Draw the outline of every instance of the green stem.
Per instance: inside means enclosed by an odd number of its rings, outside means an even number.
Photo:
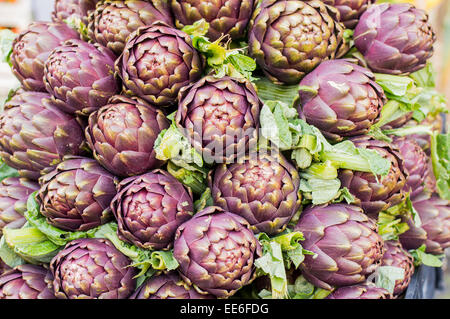
[[[322,161],[331,161],[334,165],[336,167],[343,169],[348,169],[356,171],[368,172],[372,171],[370,166],[367,160],[360,156],[354,155],[349,155],[337,152],[323,152],[320,157]]]

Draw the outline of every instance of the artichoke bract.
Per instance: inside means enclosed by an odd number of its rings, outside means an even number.
[[[156,159],[156,154],[154,150],[154,145],[157,138],[161,131],[169,127],[169,122],[162,111],[150,105],[143,100],[136,97],[114,96],[109,100],[108,104],[90,115],[89,120],[89,124],[86,130],[86,138],[89,145],[93,152],[94,158],[103,166],[115,175],[124,177],[142,174],[150,170],[160,166],[164,163]]]
[[[107,171],[94,160],[92,159],[80,157],[68,157],[62,162],[51,172],[43,176],[40,180],[41,187],[37,196],[39,202],[42,215],[46,217],[48,223],[63,230],[74,231],[86,231],[101,225],[109,221],[112,216],[109,204],[116,194],[116,186],[118,183],[118,179]]]
[[[339,21],[343,23],[346,28],[351,29],[355,28],[358,22],[360,17],[367,9],[371,4],[375,3],[376,0],[324,0],[324,3],[336,7],[340,13],[340,17]]]
[[[202,155],[206,163],[231,163],[248,153],[249,149],[256,145],[258,134],[260,109],[262,104],[252,83],[245,79],[228,77],[218,78],[211,76],[206,76],[196,83],[184,88],[180,92],[178,109],[175,119],[177,126],[195,149]]]
[[[384,3],[371,6],[361,17],[355,29],[354,38],[356,48],[363,54],[365,60],[370,68],[374,71],[380,73],[400,75],[406,75],[419,70],[424,67],[433,54],[433,45],[436,40],[436,36],[428,20],[428,15],[422,10],[416,8],[410,4],[393,4]]]
[[[263,0],[261,4],[255,11],[249,29],[249,53],[257,62],[264,72],[272,81],[290,84],[298,84],[302,78],[324,60],[333,59],[345,54],[346,48],[344,41],[344,27],[333,19],[339,16],[337,9],[325,5],[322,1],[314,0],[309,1],[291,0]]]
[[[5,104],[5,110],[0,116],[0,155],[8,166],[17,169],[22,176],[36,181],[41,175],[59,163],[65,155],[81,155],[85,139],[82,128],[76,119],[60,110],[58,103],[53,100],[50,94],[38,92],[17,92],[10,101]]]
[[[96,5],[99,0],[55,0],[54,6],[54,10],[52,13],[52,21],[65,21],[70,18],[74,17],[81,20],[86,25],[88,21],[88,17],[89,13],[95,9]]]
[[[272,235],[282,232],[296,212],[300,209],[302,196],[299,190],[300,178],[296,168],[281,155],[276,156],[266,155],[253,159],[249,156],[239,159],[239,162],[230,165],[220,164],[210,178],[210,186],[215,204],[225,210],[244,217],[250,224],[254,233],[263,232]]]
[[[12,52],[10,59],[13,73],[22,85],[23,89],[30,91],[46,91],[43,80],[44,74],[44,64],[51,52],[57,47],[66,41],[72,39],[79,39],[78,33],[62,22],[33,22],[13,41]]]
[[[340,141],[345,137],[361,135],[367,133],[373,124],[377,122],[381,109],[386,101],[386,97],[382,88],[376,83],[374,74],[369,70],[345,60],[332,60],[323,62],[300,82],[300,88],[299,97],[296,102],[299,114],[309,123],[320,129],[324,136],[334,141]]]
[[[350,139],[356,147],[375,151],[384,158],[390,161],[391,165],[387,176],[378,176],[378,179],[373,173],[354,171],[347,169],[340,170],[339,174],[339,178],[343,187],[347,187],[355,199],[354,204],[362,207],[365,213],[372,217],[377,218],[379,212],[383,211],[400,203],[405,199],[406,194],[403,189],[406,183],[406,179],[403,170],[403,160],[395,146],[386,142],[374,139],[369,136],[361,136]]]
[[[138,1],[109,1],[103,1],[89,17],[88,33],[90,38],[96,42],[112,50],[116,55],[120,55],[124,48],[127,39],[131,33],[135,31],[140,27],[146,26],[158,21],[162,21],[169,25],[173,24],[172,14],[166,0]]]
[[[212,42],[218,39],[223,35],[228,35],[233,39],[240,39],[244,37],[246,29],[252,15],[254,5],[256,1],[252,0],[222,0],[218,1],[188,0],[171,0],[171,7],[175,17],[176,26],[180,29],[187,25],[191,25],[199,20],[204,19],[210,24],[207,36]]]
[[[305,239],[302,243],[303,248],[317,254],[317,256],[307,255],[300,268],[304,277],[312,284],[323,289],[332,290],[333,286],[337,287],[353,285],[364,282],[368,276],[374,272],[380,264],[384,251],[383,240],[377,232],[376,222],[363,213],[362,209],[356,206],[341,204],[333,204],[318,206],[310,206],[303,211],[297,224],[293,230],[303,232]]]
[[[394,299],[393,295],[390,292],[383,288],[377,287],[373,282],[367,282],[367,283],[338,288],[325,299]]]
[[[198,293],[195,289],[184,282],[177,272],[173,271],[164,274],[154,276],[148,279],[140,286],[137,289],[129,299],[214,299],[213,295],[205,295]]]
[[[117,196],[112,200],[111,207],[114,214],[118,222],[118,234],[121,239],[132,243],[144,249],[155,250],[168,249],[172,247],[173,242],[177,228],[192,217],[194,211],[192,195],[185,189],[183,185],[166,171],[159,170],[155,170],[151,172],[140,176],[125,179],[119,184]]]
[[[450,201],[439,198],[437,195],[433,195],[431,198],[418,201],[413,201],[413,205],[420,217],[422,225],[418,228],[410,218],[406,220],[410,229],[404,233],[400,235],[400,241],[405,249],[418,249],[422,244],[426,244],[426,252],[435,255],[443,254],[445,249],[450,247]]]
[[[114,64],[115,58],[113,53],[108,49],[97,44],[92,44],[79,40],[69,40],[62,45],[56,48],[50,55],[45,63],[45,71],[44,80],[47,91],[60,101],[60,108],[67,113],[86,116],[108,103],[109,98],[118,93],[119,87],[114,75]]]
[[[245,285],[250,283],[255,278],[255,271],[254,260],[261,256],[262,251],[259,243],[249,228],[248,222],[243,218],[214,206],[210,206],[198,213],[191,219],[178,228],[174,244],[174,256],[180,265],[178,269],[183,278],[188,284],[192,284],[203,293],[208,293],[220,298],[228,298]]]
[[[414,259],[410,253],[403,249],[401,243],[398,241],[386,241],[385,244],[386,251],[383,257],[381,266],[389,266],[396,267],[400,268],[404,270],[404,278],[401,280],[396,280],[394,289],[393,293],[396,297],[401,294],[406,290],[410,283],[413,274],[415,269],[414,264]]]
[[[56,299],[52,286],[52,277],[50,271],[41,266],[25,264],[24,265],[20,265],[4,273],[0,277],[0,299]]]
[[[130,259],[116,249],[110,241],[105,239],[78,239],[68,243],[52,260],[50,264],[50,268],[54,277],[53,284],[55,294],[58,299],[127,299],[134,291],[136,287],[136,279],[133,277],[137,275],[136,268],[132,267]]]
[[[27,201],[30,194],[39,189],[39,184],[23,178],[12,177],[3,179],[0,183],[0,235],[2,232],[3,228],[21,228],[26,222],[24,214],[27,210]]]
[[[176,103],[178,94],[181,88],[201,78],[203,67],[203,63],[199,54],[194,48],[190,36],[184,32],[159,23],[149,26],[141,27],[131,34],[120,57],[116,60],[116,72],[122,80],[124,91],[129,95],[135,95],[156,106],[165,107]]]

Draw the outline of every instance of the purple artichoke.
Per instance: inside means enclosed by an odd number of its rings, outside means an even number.
[[[263,232],[273,235],[283,231],[293,216],[301,208],[301,193],[299,192],[300,178],[298,173],[294,166],[287,161],[282,155],[277,156],[263,155],[262,157],[254,158],[248,157],[239,159],[239,163],[229,165],[220,164],[210,178],[210,186],[215,204],[225,210],[244,217],[250,224],[254,233]]]
[[[54,6],[54,10],[52,16],[53,21],[64,21],[72,17],[80,19],[84,24],[88,24],[88,17],[89,13],[95,9],[96,5],[99,0],[56,0]]]
[[[116,62],[116,69],[118,76],[122,79],[124,91],[129,95],[136,95],[154,105],[161,107],[176,104],[178,94],[181,88],[199,79],[202,74],[203,64],[199,53],[193,48],[190,36],[183,32],[165,25],[155,24],[155,25],[142,27],[131,34],[125,46],[123,53]]]
[[[231,163],[248,153],[249,149],[256,145],[259,125],[259,115],[262,104],[252,83],[245,79],[226,77],[218,78],[211,76],[207,76],[194,84],[180,90],[178,110],[175,118],[176,124],[192,145],[203,157],[207,163]]]
[[[340,13],[340,17],[339,21],[343,23],[347,29],[354,29],[358,22],[360,17],[367,9],[371,4],[375,3],[376,0],[324,0],[324,3],[336,7]]]
[[[112,52],[108,49],[98,45],[90,44],[81,40],[69,40],[54,50],[45,63],[45,73],[44,80],[47,91],[60,101],[60,108],[69,114],[88,115],[106,104],[110,98],[118,92],[118,85],[114,77],[114,62],[115,58]]]
[[[109,240],[103,239],[79,239],[70,242],[53,258],[50,264],[50,268],[54,277],[53,283],[55,294],[58,299],[127,299],[133,293],[136,286],[136,281],[134,278],[137,273],[136,268],[131,267],[131,262],[128,258],[115,248]]]
[[[13,42],[11,58],[12,70],[14,74],[21,83],[24,90],[31,91],[46,91],[43,80],[44,74],[44,64],[51,52],[57,47],[67,40],[79,38],[79,34],[64,23],[60,22],[33,22]]]
[[[213,295],[206,295],[198,293],[196,290],[183,281],[177,272],[171,271],[170,273],[154,276],[146,280],[133,294],[129,299],[214,299]]]
[[[303,276],[314,285],[323,289],[332,290],[334,286],[338,287],[358,284],[364,282],[368,276],[374,272],[381,262],[384,251],[383,240],[377,232],[376,222],[363,213],[362,209],[356,206],[340,204],[309,207],[303,211],[297,224],[295,230],[303,233],[305,239],[302,243],[303,248],[316,253],[317,257],[306,255],[304,261],[300,266]]]
[[[12,177],[3,179],[0,183],[0,235],[1,235],[3,228],[21,228],[26,222],[24,215],[27,209],[27,201],[30,194],[39,189],[39,185],[36,183],[23,178]]]
[[[115,96],[110,99],[108,104],[90,115],[89,120],[89,125],[86,129],[86,136],[88,144],[93,151],[94,156],[98,162],[115,175],[124,177],[142,174],[150,170],[160,166],[164,163],[156,159],[156,154],[154,150],[154,144],[160,132],[170,126],[169,122],[162,111],[148,104],[143,100],[136,97],[128,98],[124,96]]]
[[[384,158],[391,162],[391,167],[389,173],[385,176],[378,176],[378,180],[372,173],[355,171],[344,169],[339,172],[339,178],[343,187],[347,187],[355,199],[355,204],[362,207],[365,213],[377,219],[378,213],[400,203],[404,200],[406,194],[403,190],[406,182],[406,179],[403,173],[403,161],[396,147],[383,141],[376,140],[368,136],[360,136],[351,139],[356,147],[375,151]]]
[[[427,253],[436,255],[443,254],[445,249],[450,247],[450,201],[439,198],[437,195],[433,195],[431,198],[413,202],[413,205],[420,217],[422,224],[420,227],[415,226],[413,220],[408,218],[406,221],[410,228],[408,231],[400,235],[400,241],[404,248],[409,250],[418,248],[423,244],[425,244]]]
[[[116,185],[119,180],[98,164],[95,160],[81,157],[74,157],[66,159],[61,163],[50,173],[44,176],[40,180],[41,188],[36,199],[40,202],[41,212],[47,219],[47,223],[59,228],[70,231],[86,231],[101,225],[109,221],[112,215],[109,205],[116,194]]]
[[[325,299],[394,299],[393,295],[386,290],[387,289],[377,287],[374,283],[368,282],[362,284],[344,287],[338,288]]]
[[[13,268],[10,268],[1,258],[0,260],[0,276],[7,272],[8,271],[9,271]]]
[[[241,39],[245,35],[247,26],[252,16],[253,8],[256,3],[254,0],[224,0],[214,1],[192,0],[171,0],[171,7],[174,14],[177,27],[181,29],[184,26],[193,24],[200,19],[205,19],[210,25],[207,35],[210,41],[214,41],[218,39],[223,35],[228,35],[233,39]]]
[[[358,24],[355,29],[354,38],[356,48],[363,54],[366,61],[370,68],[375,72],[382,73],[400,75],[406,75],[419,70],[424,67],[433,54],[433,45],[436,40],[436,36],[428,20],[428,15],[422,10],[416,8],[410,4],[393,4],[384,3],[371,6],[361,17]]]
[[[51,283],[52,279],[50,271],[41,266],[25,264],[27,265],[20,265],[4,273],[0,277],[0,299],[55,299],[55,295]]]
[[[7,165],[18,170],[22,176],[36,180],[49,169],[59,163],[65,155],[81,155],[84,142],[84,136],[83,131],[76,119],[60,110],[50,94],[37,92],[18,92],[10,101],[5,104],[5,110],[0,116],[0,155]]]
[[[173,25],[173,20],[169,5],[166,0],[138,1],[115,1],[107,0],[98,5],[95,11],[89,17],[89,37],[96,42],[112,50],[116,55],[120,55],[124,48],[127,39],[131,33],[135,31],[140,27],[150,25],[158,21],[163,22],[169,25]]]
[[[382,259],[382,266],[390,266],[399,268],[404,269],[404,279],[396,281],[394,290],[393,295],[397,296],[403,293],[408,287],[415,269],[414,266],[414,258],[407,251],[403,249],[399,241],[386,241],[385,244],[386,251]]]
[[[324,136],[334,141],[340,141],[345,137],[361,135],[367,133],[373,124],[378,121],[381,109],[386,101],[386,97],[383,90],[375,81],[375,77],[371,71],[345,60],[331,60],[323,62],[313,71],[303,78],[300,84],[300,92],[298,102],[298,110],[301,117],[321,130]]]
[[[186,190],[182,184],[167,172],[160,170],[156,170],[141,176],[133,177],[123,180],[118,187],[118,193],[112,201],[111,206],[113,212],[118,222],[118,234],[121,239],[132,243],[144,249],[155,250],[168,249],[172,247],[173,242],[177,228],[183,223],[191,218],[194,212],[192,195]]]
[[[214,295],[219,298],[227,298],[236,293],[239,289],[253,280],[255,276],[255,269],[254,262],[262,253],[260,245],[250,229],[247,221],[238,215],[227,212],[218,207],[211,206],[198,213],[191,219],[178,228],[174,244],[174,256],[180,265],[179,271],[185,281],[196,286],[200,291]]]
[[[291,0],[263,0],[254,12],[249,31],[249,53],[257,62],[264,72],[272,81],[290,84],[298,84],[302,78],[324,60],[337,58],[343,55],[347,50],[344,40],[344,26],[340,23],[335,21],[334,17],[339,17],[339,12],[335,8],[325,5],[322,1],[314,0],[309,1]]]

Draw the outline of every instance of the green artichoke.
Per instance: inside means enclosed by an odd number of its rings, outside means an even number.
[[[178,109],[175,119],[177,126],[195,149],[202,155],[206,163],[231,163],[248,153],[249,149],[255,147],[257,140],[259,124],[259,115],[262,104],[252,83],[245,79],[228,77],[217,78],[213,76],[206,76],[196,83],[186,87],[180,91]]]
[[[79,38],[79,34],[64,23],[60,22],[33,22],[13,41],[12,52],[10,59],[13,72],[22,85],[23,89],[30,91],[46,91],[43,80],[44,74],[44,64],[52,51],[57,47],[67,40]]]
[[[98,164],[95,160],[81,157],[68,157],[55,168],[52,172],[45,175],[40,179],[41,187],[37,197],[40,204],[40,212],[47,218],[47,222],[52,225],[61,229],[71,231],[86,231],[101,225],[109,221],[112,216],[109,205],[116,194],[116,186],[119,180]]]
[[[305,239],[302,243],[303,248],[318,255],[306,255],[304,260],[300,267],[303,276],[312,284],[323,289],[332,290],[333,286],[338,287],[354,285],[364,282],[368,276],[374,272],[380,264],[384,253],[383,240],[377,232],[376,222],[363,213],[362,209],[356,206],[339,204],[317,206],[310,206],[303,211],[297,224],[293,230],[303,232]]]
[[[257,62],[264,72],[272,81],[290,84],[298,84],[302,78],[324,60],[338,58],[347,52],[347,47],[344,42],[344,26],[340,23],[335,21],[334,17],[339,17],[339,12],[335,8],[325,5],[322,1],[316,0],[307,1],[293,0],[263,0],[261,4],[255,11],[249,28],[249,53]]]
[[[41,266],[24,264],[25,265],[20,265],[4,273],[0,277],[0,299],[55,299],[55,295],[51,283],[52,279],[50,271]]]
[[[52,17],[53,21],[65,21],[73,17],[81,20],[84,24],[88,24],[88,17],[89,13],[95,9],[96,5],[100,0],[55,0],[54,6],[54,10],[52,13]]]
[[[196,290],[184,282],[177,272],[171,271],[166,274],[162,274],[154,276],[146,280],[133,294],[129,299],[213,299],[213,295],[206,295],[198,293]]]
[[[378,121],[381,109],[387,100],[383,89],[376,83],[374,74],[369,70],[345,60],[332,60],[323,62],[300,82],[300,94],[296,104],[301,117],[311,124],[320,129],[324,136],[334,141],[340,141],[345,137],[361,135],[367,133],[373,124]]]
[[[39,184],[23,178],[12,177],[4,179],[0,182],[0,235],[1,235],[3,228],[21,228],[26,222],[24,215],[27,209],[27,200],[30,194],[39,189]]]
[[[116,61],[116,72],[123,82],[123,90],[130,95],[136,95],[154,105],[161,107],[173,105],[177,103],[177,96],[181,88],[199,79],[202,75],[203,65],[200,55],[194,48],[189,35],[181,31],[162,24],[154,24],[156,25],[142,27],[131,34],[122,54]]]
[[[198,213],[191,219],[178,228],[174,244],[174,256],[180,265],[178,270],[187,283],[195,285],[196,289],[203,294],[211,294],[219,298],[227,298],[233,295],[241,288],[252,281],[255,277],[255,269],[254,262],[262,253],[260,245],[250,229],[247,221],[238,215],[227,212],[218,207],[211,206]]]
[[[176,231],[179,226],[191,218],[194,212],[193,201],[191,193],[186,190],[183,185],[166,171],[159,170],[155,170],[143,175],[126,179],[119,184],[117,194],[111,202],[111,207],[118,223],[118,234],[121,239],[132,243],[144,249],[155,250],[168,249],[172,247]]]
[[[137,273],[136,268],[131,267],[131,261],[119,251],[114,246],[109,240],[103,239],[79,239],[70,242],[53,258],[50,264],[50,268],[54,277],[53,284],[55,294],[58,299],[127,299],[133,293],[136,286],[136,279],[134,278]]]
[[[356,147],[375,151],[384,158],[389,160],[391,164],[389,172],[386,176],[380,176],[376,177],[373,173],[354,171],[346,169],[340,170],[339,177],[342,186],[348,189],[355,199],[355,204],[362,207],[365,213],[375,218],[377,218],[379,212],[383,211],[400,203],[405,199],[406,192],[403,190],[406,182],[403,166],[403,160],[396,146],[383,141],[376,140],[368,136],[360,136],[351,139]]]
[[[90,14],[89,19],[88,34],[90,39],[110,49],[117,55],[121,54],[125,46],[126,41],[130,34],[135,31],[140,27],[150,25],[155,22],[161,21],[169,25],[173,24],[172,14],[170,10],[169,5],[166,0],[138,1],[115,1],[107,0],[98,5],[95,11]]]
[[[250,20],[256,1],[252,0],[217,0],[213,1],[191,0],[171,0],[171,7],[175,17],[176,26],[180,29],[185,26],[194,24],[197,20],[205,19],[210,25],[208,32],[206,36],[212,41],[219,39],[223,35],[228,35],[233,39],[242,39],[245,35],[247,26]]]
[[[370,282],[365,283],[351,286],[343,287],[337,289],[325,299],[394,299],[393,295],[390,292],[383,288],[377,287],[374,283]]]
[[[296,212],[300,209],[302,196],[299,191],[300,179],[298,172],[281,154],[272,156],[267,154],[257,158],[249,156],[239,159],[239,162],[230,165],[220,164],[210,178],[210,186],[215,204],[225,210],[244,217],[250,224],[254,233],[262,232],[272,235],[282,232]]]
[[[69,40],[54,50],[45,62],[45,71],[44,80],[47,91],[53,95],[60,102],[59,107],[67,113],[87,116],[88,115],[106,104],[110,98],[118,92],[119,87],[114,76],[114,66],[115,56],[110,50],[96,44],[90,44],[81,40]]]
[[[340,13],[340,17],[339,21],[343,23],[346,28],[351,29],[355,28],[358,22],[360,17],[368,8],[372,4],[377,0],[324,0],[324,3],[336,7]]]
[[[124,177],[142,174],[150,170],[160,166],[164,163],[156,159],[156,154],[154,150],[154,145],[157,138],[161,131],[169,127],[169,122],[162,111],[150,105],[140,98],[134,97],[129,98],[117,95],[111,98],[106,106],[91,114],[89,118],[89,124],[86,130],[86,138],[89,145],[93,152],[94,158],[103,166],[115,175]]]
[[[0,155],[7,165],[18,170],[22,176],[36,181],[44,173],[60,162],[65,155],[81,155],[84,142],[84,135],[82,129],[76,119],[60,110],[57,104],[49,94],[37,92],[19,92],[9,101],[5,105],[5,110],[0,116]]]
[[[361,17],[355,29],[354,36],[355,46],[363,55],[366,62],[371,69],[378,73],[382,73],[400,75],[406,75],[424,68],[427,62],[432,56],[434,52],[433,45],[436,40],[436,36],[428,19],[428,15],[422,10],[416,8],[410,4],[402,3],[395,4],[384,3],[371,6]]]

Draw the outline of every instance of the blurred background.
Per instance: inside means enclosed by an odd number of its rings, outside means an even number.
[[[428,12],[438,38],[435,48],[435,53],[433,59],[433,65],[436,72],[436,83],[440,92],[444,93],[450,102],[450,0],[379,0],[379,2],[407,2],[412,3]],[[18,33],[32,21],[47,21],[51,20],[51,13],[53,9],[54,0],[0,0],[0,29],[8,28]],[[0,62],[0,105],[7,96],[10,89],[18,86],[18,82],[11,73],[8,65]],[[437,293],[435,297],[443,299],[450,299],[450,267],[448,266],[450,262],[450,250],[447,249],[447,262],[444,268],[444,279],[442,287]],[[447,119],[447,127],[449,127],[450,121]],[[448,107],[450,110],[450,103]]]

